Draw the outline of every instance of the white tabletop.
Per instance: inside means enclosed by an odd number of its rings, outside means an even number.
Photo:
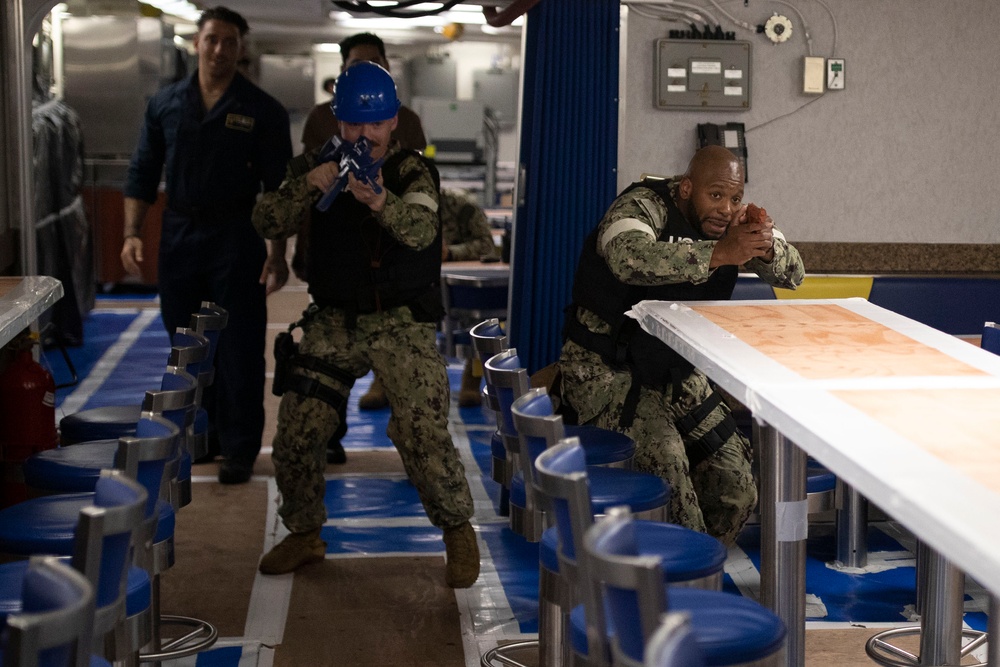
[[[4,346],[19,333],[26,328],[44,312],[63,296],[62,283],[57,279],[46,276],[28,276],[26,277],[0,277],[0,347]]]
[[[641,302],[632,311],[644,329],[671,345],[752,411],[914,532],[918,537],[992,591],[1000,594],[1000,357],[861,299],[700,302],[692,303]]]

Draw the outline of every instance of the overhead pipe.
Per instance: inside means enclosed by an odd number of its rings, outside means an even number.
[[[490,26],[498,28],[508,26],[519,17],[526,13],[536,5],[540,0],[515,0],[507,7],[499,12],[495,7],[487,6],[483,6],[483,12],[487,22]]]

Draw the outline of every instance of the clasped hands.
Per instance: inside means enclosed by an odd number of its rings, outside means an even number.
[[[773,219],[763,209],[750,204],[743,206],[717,244],[712,259],[712,266],[731,265],[740,265],[754,258],[760,258],[769,263],[774,257]]]

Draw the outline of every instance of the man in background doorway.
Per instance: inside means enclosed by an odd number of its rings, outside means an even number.
[[[356,62],[365,61],[373,62],[390,71],[384,43],[379,37],[371,33],[359,33],[346,38],[340,44],[340,51],[342,58],[341,73]],[[338,133],[338,122],[328,101],[315,106],[307,117],[303,128],[302,141],[305,151],[322,146],[332,136]],[[419,116],[411,109],[404,105],[399,108],[397,128],[392,132],[392,139],[399,141],[402,148],[423,151],[427,143]],[[332,95],[332,86],[336,79],[330,78],[324,81],[324,89]]]

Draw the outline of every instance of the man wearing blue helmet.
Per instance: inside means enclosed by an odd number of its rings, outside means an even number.
[[[363,137],[369,142],[371,160],[384,160],[373,185],[346,174],[347,184],[325,212],[315,206],[340,181],[340,167],[336,162],[319,163],[319,149],[292,158],[279,189],[262,197],[254,210],[253,223],[264,238],[282,240],[297,233],[308,222],[309,245],[306,276],[313,303],[302,322],[303,333],[291,366],[283,374],[283,391],[272,455],[282,502],[279,513],[291,534],[261,559],[260,571],[265,574],[283,574],[324,559],[325,547],[319,532],[327,518],[324,503],[325,444],[340,425],[340,410],[355,381],[372,370],[383,378],[392,413],[387,430],[433,524],[443,529],[447,560],[445,580],[452,587],[470,587],[479,575],[479,551],[470,519],[474,508],[464,468],[448,432],[449,388],[445,362],[436,349],[436,326],[443,314],[440,285],[442,248],[437,173],[418,153],[400,148],[390,137],[396,125],[399,102],[391,75],[377,64],[362,62],[347,69],[337,80],[335,109],[342,139],[352,143]]]

